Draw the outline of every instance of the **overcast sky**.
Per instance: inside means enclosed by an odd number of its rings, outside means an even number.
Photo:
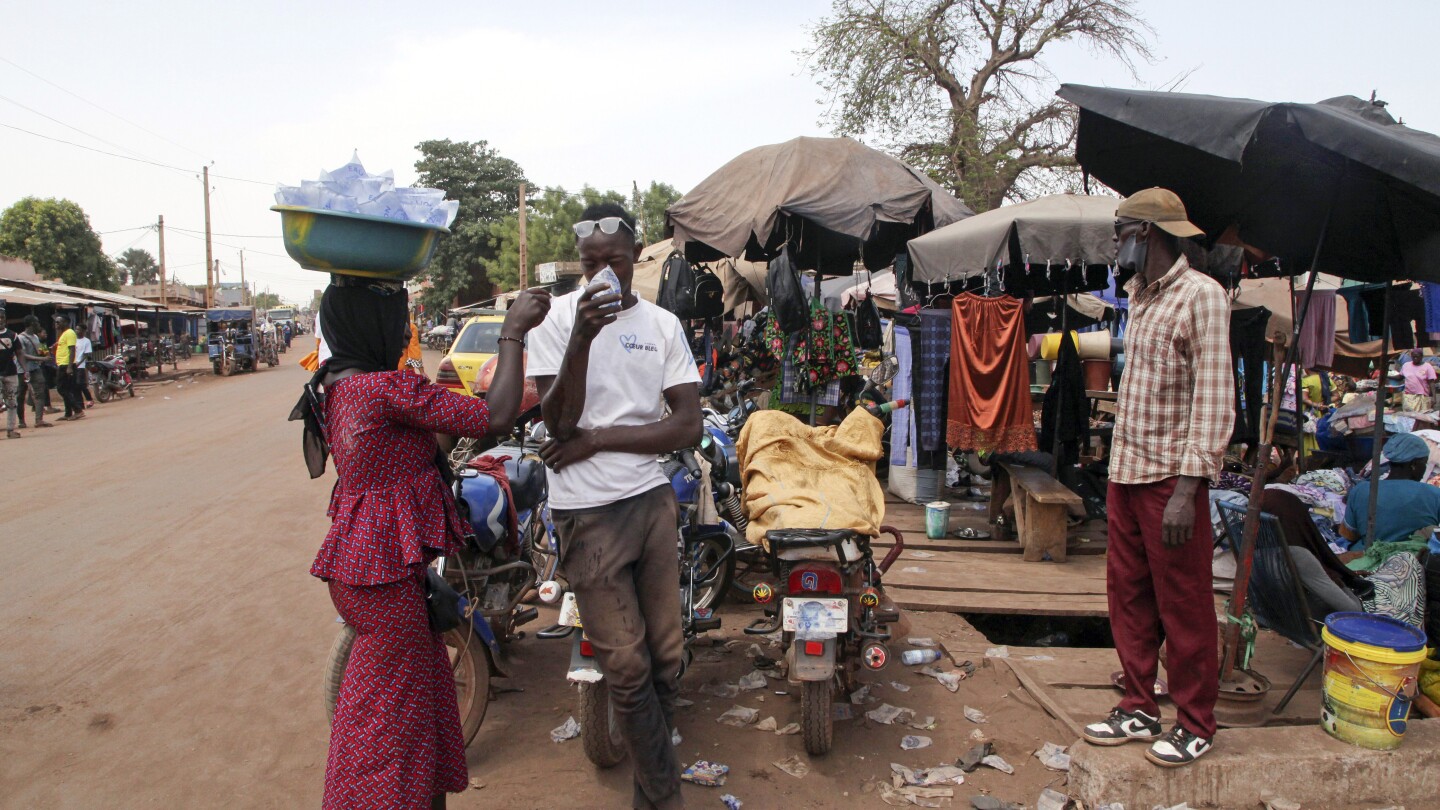
[[[327,277],[300,269],[283,254],[272,196],[274,182],[292,184],[344,163],[355,148],[371,172],[393,168],[401,185],[414,183],[415,144],[426,139],[487,140],[537,184],[625,189],[657,179],[686,191],[727,160],[748,148],[801,135],[823,135],[821,93],[795,52],[808,44],[807,26],[830,8],[827,0],[562,2],[319,2],[267,0],[227,3],[0,0],[0,209],[27,195],[70,198],[84,207],[112,256],[133,245],[157,252],[156,235],[140,227],[166,216],[168,265],[183,282],[204,283],[201,165],[213,161],[212,221],[226,282],[239,279],[238,248],[245,247],[247,277],[293,301],[306,303]],[[1048,62],[1060,81],[1128,87],[1160,87],[1191,70],[1185,91],[1280,101],[1312,101],[1375,90],[1408,125],[1440,133],[1440,101],[1434,89],[1433,36],[1440,27],[1440,2],[1359,3],[1336,0],[1148,0],[1140,8],[1156,30],[1157,60],[1132,77],[1123,67],[1074,47],[1056,48]],[[91,152],[28,132],[181,168],[167,169]]]

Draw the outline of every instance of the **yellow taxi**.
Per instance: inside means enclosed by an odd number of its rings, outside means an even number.
[[[441,362],[436,373],[435,382],[440,385],[470,396],[477,395],[476,379],[482,367],[498,353],[499,339],[505,316],[501,311],[488,311],[465,320],[447,355]]]

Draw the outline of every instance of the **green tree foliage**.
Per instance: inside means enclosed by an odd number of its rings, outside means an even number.
[[[421,297],[427,311],[442,311],[458,303],[466,303],[489,295],[494,281],[486,275],[486,266],[497,257],[490,235],[491,227],[517,212],[519,199],[519,184],[526,180],[518,163],[501,156],[484,141],[460,142],[445,139],[422,141],[416,148],[422,155],[415,165],[420,186],[443,189],[448,199],[460,201],[450,237],[442,238],[427,275],[432,287]]]
[[[530,266],[549,262],[578,261],[578,252],[572,227],[587,205],[611,201],[625,206],[629,202],[621,192],[601,191],[585,185],[579,194],[572,194],[559,187],[545,188],[541,194],[527,200],[527,253]],[[486,260],[485,269],[488,278],[501,290],[514,290],[519,284],[519,229],[517,212],[490,226],[489,239],[495,258]],[[535,282],[533,274],[530,279],[531,285]]]
[[[256,293],[253,298],[253,306],[262,311],[282,307],[282,301],[278,294],[267,291]]]
[[[92,230],[87,216],[78,204],[64,199],[25,197],[0,214],[0,252],[29,261],[41,276],[77,286],[118,292],[119,287],[115,265],[103,250],[99,236]]]
[[[1146,37],[1153,31],[1138,15],[1135,0],[835,0],[831,13],[812,29],[812,47],[804,52],[829,98],[829,121],[841,135],[875,135],[906,160],[922,168],[979,212],[1000,206],[1007,198],[1023,198],[1055,181],[1057,174],[1074,176],[1075,109],[1053,96],[1057,83],[1042,60],[1042,53],[1052,44],[1070,42],[1133,67],[1132,59],[1153,59]]]
[[[146,250],[138,248],[128,248],[115,260],[118,273],[118,279],[121,284],[154,284],[159,282],[159,267],[154,257]]]
[[[656,181],[652,181],[648,189],[643,192],[638,206],[632,206],[634,212],[639,219],[640,229],[643,242],[647,245],[660,241],[663,237],[665,222],[665,213],[669,206],[683,195],[675,188],[667,184]]]

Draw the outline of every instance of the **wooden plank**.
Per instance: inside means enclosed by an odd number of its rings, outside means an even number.
[[[1031,594],[1040,602],[1052,594],[1081,594],[1105,596],[1106,581],[1101,567],[1099,575],[1069,573],[1079,565],[1053,569],[1042,566],[1027,565],[1013,557],[1003,558],[987,555],[974,561],[960,562],[936,562],[932,560],[909,560],[897,563],[884,576],[884,583],[889,586],[941,591],[963,591]],[[923,571],[907,571],[906,568],[923,568]]]
[[[1001,662],[1010,669],[1025,689],[1049,714],[1067,727],[1077,738],[1082,736],[1082,725],[1073,718],[1057,700],[1055,696],[1027,673],[1025,665],[1011,659],[993,659]]]
[[[1044,471],[1037,468],[1005,464],[1000,465],[1006,469],[1011,479],[1012,485],[1019,485],[1040,503],[1069,504],[1083,505],[1083,500],[1053,477]]]
[[[957,538],[931,539],[925,537],[923,531],[913,532],[901,529],[905,539],[906,551],[917,550],[932,552],[951,552],[997,554],[1021,554],[1023,550],[1017,541],[992,538],[988,540],[970,540]],[[1098,541],[1085,537],[1071,535],[1067,541],[1067,555],[1102,555],[1106,553],[1106,544],[1103,539]],[[891,548],[895,543],[887,534],[871,541],[871,547],[877,550]]]
[[[1067,509],[1064,505],[1038,502],[1032,499],[1028,491],[1022,495],[1017,513],[1017,527],[1024,550],[1023,559],[1028,562],[1042,562],[1047,554],[1056,563],[1066,562]]]
[[[1104,595],[1080,594],[1043,595],[1031,593],[965,592],[921,590],[886,585],[886,593],[901,609],[936,611],[959,613],[987,613],[1013,615],[1044,615],[1105,617],[1109,614],[1107,601]]]

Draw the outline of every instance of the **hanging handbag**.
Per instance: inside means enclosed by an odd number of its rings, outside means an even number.
[[[769,292],[771,315],[777,328],[784,334],[793,334],[806,328],[809,322],[808,307],[797,270],[790,258],[788,245],[779,256],[770,261],[767,273],[767,288]]]
[[[858,304],[855,316],[855,345],[862,350],[875,350],[880,348],[882,341],[882,328],[881,317],[877,306],[874,301],[873,294],[869,294]]]

